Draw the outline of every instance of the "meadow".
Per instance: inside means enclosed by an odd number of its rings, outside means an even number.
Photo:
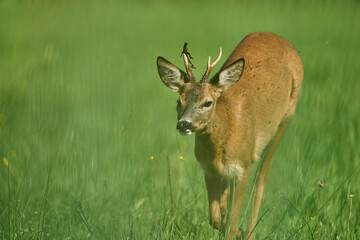
[[[220,66],[240,40],[249,33],[258,31],[273,32],[288,39],[300,53],[304,64],[305,78],[296,113],[275,155],[257,225],[254,231],[256,239],[360,239],[360,60],[360,5],[358,1],[181,1],[15,1],[3,0],[0,4],[0,239],[224,239],[208,225],[208,205],[203,173],[194,156],[194,136],[184,137],[176,132],[176,94],[162,84],[157,73],[156,59],[159,54],[183,69],[183,63],[180,55],[184,41],[188,43],[196,67],[195,76],[199,79],[205,70],[208,56],[216,57],[220,45],[224,51]],[[246,230],[249,196],[253,186],[250,180],[239,226]]]

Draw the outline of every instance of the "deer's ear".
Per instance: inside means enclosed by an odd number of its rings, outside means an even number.
[[[240,58],[229,66],[222,70],[217,78],[210,82],[212,84],[216,86],[220,91],[224,91],[226,90],[237,83],[241,77],[244,70],[244,68],[245,62],[243,58]]]
[[[185,82],[188,82],[188,80],[185,73],[174,65],[162,57],[158,57],[157,60],[158,73],[163,83],[172,90],[179,91],[182,86]]]

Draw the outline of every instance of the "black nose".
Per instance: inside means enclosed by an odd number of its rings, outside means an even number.
[[[195,128],[191,122],[187,121],[179,121],[177,124],[177,129],[181,131],[189,130],[194,131],[195,129]]]

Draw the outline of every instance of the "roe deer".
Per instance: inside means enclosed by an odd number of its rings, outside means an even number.
[[[256,224],[259,211],[272,160],[273,155],[293,116],[303,80],[303,68],[302,61],[297,51],[287,40],[272,33],[252,33],[245,37],[236,47],[219,71],[208,81],[209,73],[219,61],[221,56],[221,47],[219,56],[212,65],[209,58],[208,67],[200,83],[196,83],[191,68],[190,56],[185,42],[183,51],[186,73],[181,70],[162,57],[158,57],[157,62],[158,72],[163,83],[168,87],[179,92],[180,96],[176,108],[178,115],[177,130],[184,135],[189,135],[195,132],[195,154],[197,159],[204,171],[210,211],[210,224],[227,235],[229,240],[240,236],[238,221],[246,189],[250,169],[255,161],[260,158],[261,162],[256,175],[246,235],[246,239],[252,239],[252,233]]]

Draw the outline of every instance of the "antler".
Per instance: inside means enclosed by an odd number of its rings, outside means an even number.
[[[209,57],[207,67],[207,69],[201,80],[201,83],[203,83],[207,82],[207,79],[210,73],[215,66],[219,61],[222,55],[222,49],[220,46],[220,50],[219,55],[215,61],[211,64],[210,65],[211,61],[210,55]]]
[[[188,43],[186,42],[185,41],[183,49],[182,54],[184,58],[184,61],[188,77],[190,83],[191,82],[195,82],[195,78],[192,72],[191,68],[197,69],[196,68],[190,61],[189,58],[192,59],[191,55],[190,54],[187,49],[187,47]]]

